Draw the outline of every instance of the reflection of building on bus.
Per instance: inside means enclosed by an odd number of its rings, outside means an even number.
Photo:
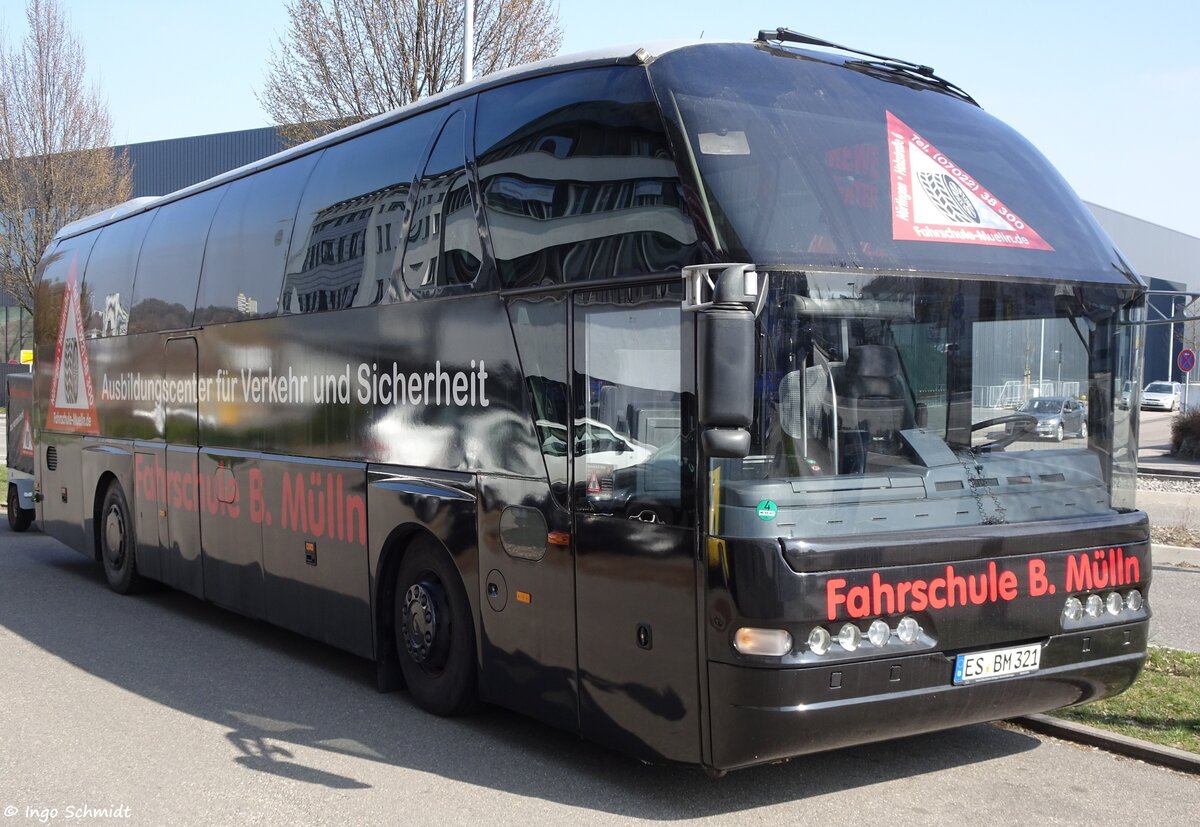
[[[382,300],[393,269],[405,213],[405,201],[409,187],[407,183],[392,185],[330,206],[318,213],[304,247],[304,255],[297,271],[288,273],[282,300],[282,311],[304,313],[375,304]]]
[[[609,101],[588,106],[571,105],[550,112],[509,135],[497,135],[494,145],[481,150],[480,178],[502,280],[513,287],[572,279],[600,279],[617,274],[666,272],[690,262],[696,240],[695,228],[683,207],[684,198],[674,163],[670,159],[662,135],[647,120],[652,114],[639,104]]]

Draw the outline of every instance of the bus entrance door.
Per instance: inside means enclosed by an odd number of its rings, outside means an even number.
[[[679,291],[674,284],[577,293],[574,308],[574,477],[572,497],[575,516],[577,632],[582,735],[651,760],[698,761],[700,756],[696,612],[696,536],[692,521],[695,441],[688,433],[690,388],[684,388],[682,364],[690,359],[691,319],[682,317]]]
[[[163,353],[163,385],[157,415],[161,416],[164,444],[155,446],[156,461],[165,471],[165,494],[159,505],[159,538],[162,582],[200,598],[204,597],[200,534],[200,502],[197,472],[198,447],[197,340],[191,336],[167,339]]]

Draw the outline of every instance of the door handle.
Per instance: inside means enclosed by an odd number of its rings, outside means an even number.
[[[640,521],[646,523],[657,524],[663,522],[656,513],[649,509],[645,509],[636,514],[630,514],[628,519]]]

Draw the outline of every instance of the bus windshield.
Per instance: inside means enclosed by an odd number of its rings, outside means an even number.
[[[1049,163],[1017,133],[974,105],[936,89],[898,78],[860,61],[837,63],[762,46],[754,50],[716,44],[667,53],[650,65],[664,113],[686,139],[715,244],[732,261],[842,267],[1128,282],[1130,272],[1106,235]]]
[[[751,455],[743,460],[714,460],[715,492],[722,534],[820,537],[1068,519],[1111,514],[1133,504],[1127,493],[1136,451],[1129,413],[1114,397],[1132,368],[1132,336],[1117,322],[1128,291],[1097,285],[1073,288],[1022,281],[984,281],[856,272],[778,271],[769,273],[769,297],[759,320],[758,371]]]

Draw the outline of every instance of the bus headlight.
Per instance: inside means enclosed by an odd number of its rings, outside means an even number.
[[[1088,616],[1095,618],[1100,617],[1104,611],[1104,602],[1099,595],[1093,594],[1087,598],[1085,605],[1085,610]]]
[[[738,652],[748,655],[771,656],[782,656],[788,654],[792,648],[792,637],[786,630],[743,627],[737,630],[734,636],[734,647]]]
[[[1084,611],[1082,602],[1076,597],[1072,596],[1067,598],[1064,606],[1063,613],[1064,618],[1071,621],[1077,621],[1082,618]]]
[[[876,647],[885,647],[889,640],[891,635],[891,630],[887,623],[880,619],[876,619],[870,625],[867,636],[871,644]]]
[[[855,651],[858,647],[862,638],[862,634],[859,628],[855,624],[847,623],[840,628],[837,639],[839,644],[844,650],[850,652]]]
[[[1129,592],[1126,598],[1126,607],[1135,612],[1142,610],[1144,604],[1144,600],[1140,591],[1135,589]]]
[[[826,654],[831,644],[832,639],[830,634],[824,627],[815,627],[810,633],[807,641],[809,650],[817,655],[822,655]]]
[[[1124,600],[1121,594],[1115,591],[1108,594],[1105,600],[1106,608],[1110,615],[1118,615],[1124,607]]]
[[[902,643],[909,644],[915,643],[920,635],[921,629],[918,623],[914,618],[908,617],[903,617],[899,622],[897,626],[897,636]]]

